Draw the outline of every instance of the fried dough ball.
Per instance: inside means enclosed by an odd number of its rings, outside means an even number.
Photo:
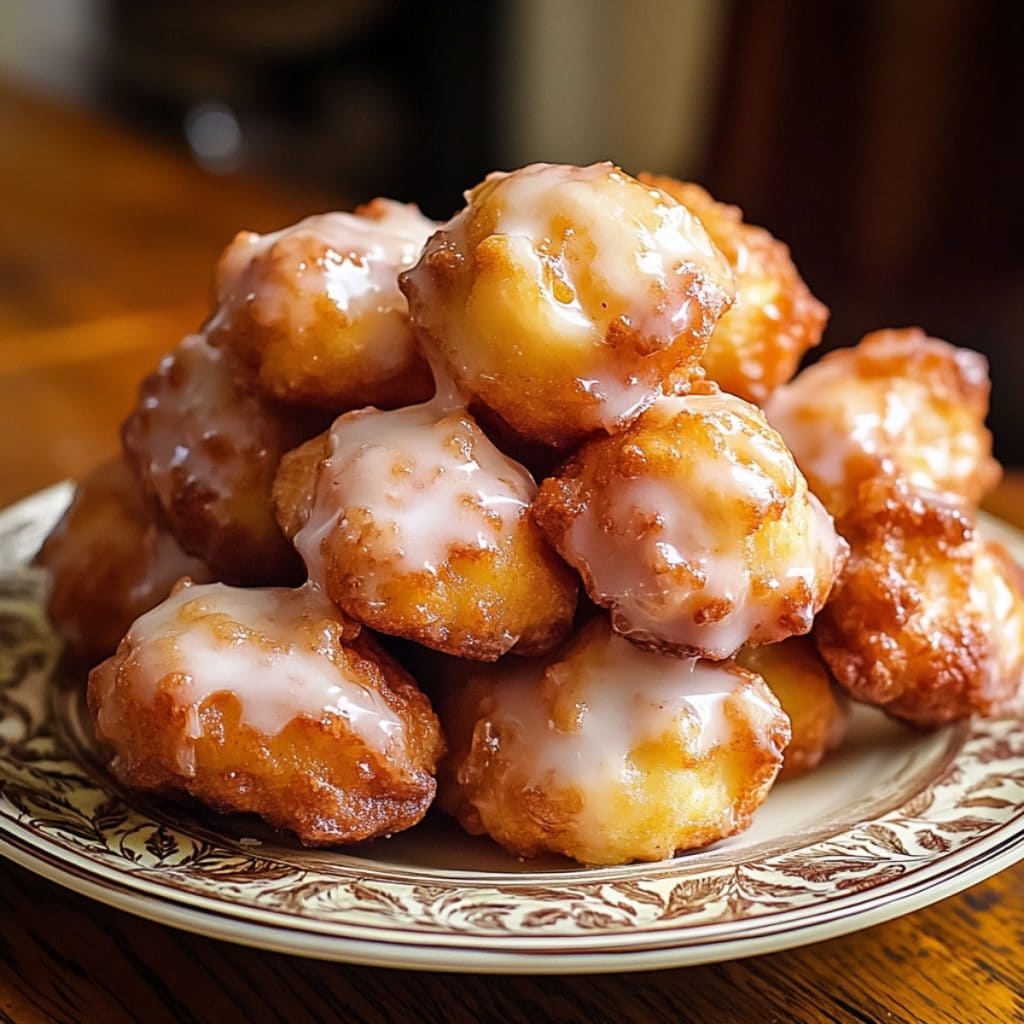
[[[1019,694],[1024,676],[1024,572],[1005,548],[997,542],[983,541],[975,555],[971,586],[971,601],[981,612],[981,620],[989,645],[989,685],[1005,690],[1010,699]]]
[[[277,525],[271,505],[271,489],[280,456],[323,427],[323,414],[286,408],[242,388],[229,358],[198,334],[185,339],[140,386],[140,403],[121,428],[124,448],[148,489],[154,494],[182,548],[208,563],[218,579],[243,585],[292,582],[301,579],[301,564]]]
[[[276,487],[276,503],[282,523],[305,560],[310,575],[349,616],[381,632],[410,639],[440,651],[477,660],[491,661],[513,648],[519,654],[542,654],[558,645],[570,629],[576,601],[576,578],[544,541],[527,513],[536,488],[528,472],[497,450],[465,410],[447,410],[431,404],[386,412],[371,409],[348,413],[336,421],[326,441],[313,442],[284,459]]]
[[[1019,579],[998,550],[984,546],[962,506],[934,493],[914,490],[904,481],[880,477],[862,484],[855,503],[838,524],[852,547],[849,561],[813,631],[821,654],[838,681],[859,701],[879,705],[892,715],[922,727],[936,726],[977,712],[985,714],[998,710],[1015,692],[1021,680],[1024,614]]]
[[[623,434],[588,441],[557,475],[543,481],[533,507],[534,518],[555,548],[581,573],[591,599],[611,610],[615,629],[642,646],[672,654],[720,659],[733,655],[744,644],[768,643],[808,631],[846,557],[846,547],[819,501],[811,495],[788,450],[759,409],[734,396],[715,392],[662,398]]]
[[[839,746],[846,735],[849,718],[849,700],[835,686],[810,636],[790,637],[780,643],[747,648],[740,651],[736,660],[742,667],[761,676],[779,701],[790,720],[792,737],[786,749],[780,779],[792,779],[802,776],[817,766],[825,755]]]
[[[419,338],[440,354],[460,388],[494,410],[521,436],[565,448],[594,430],[618,431],[652,403],[672,371],[685,378],[696,372],[711,329],[734,297],[729,267],[692,213],[661,191],[641,184],[608,162],[587,167],[535,164],[510,173],[495,172],[466,194],[467,206],[431,237],[418,264],[399,278]]]
[[[161,519],[157,504],[147,497],[127,462],[121,457],[102,464],[79,482],[72,502],[45,541],[36,559],[51,575],[46,612],[74,657],[91,665],[112,654],[132,622],[167,597],[176,581],[187,574],[202,583],[212,578],[210,571],[199,559],[186,555]]]
[[[435,795],[433,773],[444,746],[435,715],[411,678],[367,637],[352,639],[353,627],[314,588],[245,590],[216,585],[180,587],[162,604],[135,622],[116,653],[90,674],[88,700],[98,738],[113,748],[112,773],[127,786],[162,792],[184,791],[223,812],[252,812],[310,845],[349,843],[407,828],[421,819]]]
[[[397,287],[398,272],[413,265],[435,225],[414,206],[378,198],[350,213],[329,213],[311,217],[273,234],[239,233],[221,257],[216,272],[217,309],[209,326],[211,341],[236,353],[254,373],[261,389],[277,399],[324,407],[336,413],[373,404],[389,408],[426,400],[433,392],[429,368],[420,356],[409,324],[406,300]]]
[[[818,344],[829,314],[827,308],[812,295],[791,259],[789,248],[763,228],[743,222],[741,209],[717,201],[700,185],[642,173],[639,180],[666,192],[696,215],[729,263],[736,281],[736,300],[715,327],[702,361],[708,377],[718,383],[723,390],[761,405],[773,390],[793,376],[805,351]]]
[[[982,355],[926,336],[919,328],[881,330],[868,335],[855,347],[833,351],[774,393],[765,408],[769,420],[784,437],[813,490],[834,515],[840,515],[855,497],[860,482],[880,474],[904,477],[912,486],[950,493],[974,506],[999,477],[999,467],[991,455],[991,436],[983,424],[988,408],[989,384],[987,363]]]
[[[454,683],[439,700],[439,711],[451,748],[439,771],[439,804],[473,834],[487,834],[519,857],[558,852],[588,865],[664,859],[681,850],[702,847],[745,829],[776,778],[790,734],[787,718],[763,680],[733,664],[674,659],[643,651],[611,631],[606,615],[587,625],[557,658],[522,662],[506,661]]]
[[[292,540],[308,521],[315,497],[316,484],[322,465],[331,454],[331,431],[325,431],[282,456],[272,487],[272,500],[276,518],[286,537]]]

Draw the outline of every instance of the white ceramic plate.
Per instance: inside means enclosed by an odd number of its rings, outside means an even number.
[[[1024,730],[1015,716],[967,723],[926,735],[911,732],[869,709],[858,709],[844,749],[808,777],[776,786],[748,833],[703,852],[655,864],[586,870],[558,859],[520,863],[485,840],[468,838],[439,814],[411,832],[344,852],[307,851],[265,830],[253,818],[222,818],[193,805],[156,803],[122,792],[101,768],[83,712],[82,678],[65,678],[57,667],[58,650],[41,610],[43,578],[26,564],[70,496],[70,486],[61,484],[0,513],[0,853],[58,883],[146,918],[239,943],[315,957],[394,967],[528,973],[615,971],[696,964],[778,950],[864,928],[949,896],[1024,857]],[[997,522],[985,526],[1022,557],[1024,537]]]

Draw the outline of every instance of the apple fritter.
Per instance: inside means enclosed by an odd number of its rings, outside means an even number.
[[[147,496],[127,461],[119,457],[102,464],[79,482],[71,503],[42,546],[36,560],[50,572],[47,613],[74,658],[92,666],[113,652],[133,621],[166,598],[174,584],[185,575],[203,583],[213,579],[210,569],[200,560],[185,553],[167,527],[156,502]]]
[[[179,587],[166,601],[136,621],[114,655],[90,673],[88,701],[98,737],[114,751],[110,769],[127,786],[161,792],[184,791],[222,812],[254,812],[276,827],[292,831],[307,846],[350,843],[408,828],[422,818],[435,794],[434,768],[445,747],[436,717],[411,677],[312,588],[243,590],[214,584]]]
[[[975,713],[992,714],[1014,695],[1021,681],[1024,613],[1019,572],[997,549],[984,545],[964,507],[943,495],[911,488],[904,480],[878,477],[861,484],[857,498],[838,525],[851,544],[851,557],[830,598],[815,624],[814,635],[822,656],[837,679],[856,700],[882,706],[888,713],[922,727],[937,726]]]
[[[139,403],[121,427],[125,450],[148,490],[156,497],[175,537],[186,551],[206,561],[218,579],[241,585],[290,583],[301,581],[302,565],[275,522],[270,491],[280,456],[323,428],[325,414],[287,407],[251,392],[242,382],[229,355],[211,346],[202,334],[187,337],[141,385]]]
[[[997,481],[1001,472],[991,453],[991,436],[984,426],[990,388],[987,363],[982,355],[927,336],[918,328],[880,330],[866,336],[857,346],[833,351],[775,392],[765,407],[768,418],[789,445],[812,490],[834,515],[840,515],[856,498],[860,483],[875,476],[903,477],[913,487],[948,493],[974,506]]]
[[[605,615],[589,623],[556,658],[505,661],[496,666],[457,672],[437,702],[451,750],[439,769],[439,802],[470,834],[487,834],[519,857],[555,852],[588,864],[612,864],[663,859],[679,851],[704,846],[745,829],[776,778],[790,733],[787,717],[762,679],[732,663],[677,659],[642,650],[613,632]]]
[[[670,372],[684,378],[697,372],[710,332],[733,298],[732,272],[694,215],[662,191],[643,185],[608,162],[585,167],[535,164],[507,174],[495,172],[467,193],[467,206],[431,237],[418,264],[400,277],[414,327],[423,344],[440,355],[461,390],[491,408],[523,437],[565,448],[594,430],[619,431],[655,400]]]
[[[527,512],[537,486],[527,471],[496,449],[466,410],[430,404],[391,411],[363,410],[340,416],[326,437],[311,442],[285,459],[274,490],[279,519],[305,560],[309,575],[347,615],[381,632],[406,638],[447,653],[476,660],[493,660],[512,649],[519,654],[541,654],[556,647],[570,630],[578,589],[575,577],[547,544]]]
[[[379,198],[352,213],[328,213],[307,218],[274,234],[239,233],[220,258],[216,275],[216,310],[207,328],[212,342],[234,352],[252,372],[260,389],[277,399],[325,408],[336,413],[373,404],[389,408],[426,400],[433,391],[428,366],[420,356],[408,320],[407,304],[396,283],[399,272],[413,265],[435,225],[414,206]]]
[[[614,628],[634,642],[666,653],[720,659],[732,656],[742,645],[775,642],[791,635],[807,633],[846,558],[846,546],[826,511],[808,489],[787,448],[758,408],[738,398],[714,391],[662,398],[621,435],[591,439],[557,474],[541,483],[532,514],[551,543],[582,576],[591,599],[611,610]]]
[[[849,701],[843,692],[837,688],[816,649],[813,639],[807,635],[785,639],[781,643],[744,648],[735,659],[741,666],[761,676],[775,695],[790,720],[792,737],[786,749],[780,780],[791,779],[804,775],[817,766],[828,753],[840,745],[846,734],[849,718]]]

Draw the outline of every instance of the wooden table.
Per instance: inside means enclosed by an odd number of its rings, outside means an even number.
[[[457,976],[394,972],[321,963],[244,949],[154,925],[79,897],[5,863],[0,864],[0,1021],[53,1021],[294,1021],[573,1021],[867,1022],[871,1021],[1002,1022],[1024,1019],[1024,864],[939,905],[863,932],[802,949],[727,964],[649,974],[566,978]],[[108,125],[27,98],[0,86],[0,405],[0,505],[54,481],[83,471],[116,448],[116,425],[133,400],[135,384],[159,354],[200,321],[208,271],[218,250],[238,227],[270,228],[323,204],[251,181],[208,178],[178,157],[125,135]],[[993,500],[1000,513],[1024,525],[1024,477],[1012,476]]]

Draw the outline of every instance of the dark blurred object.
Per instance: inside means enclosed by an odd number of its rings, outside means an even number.
[[[877,326],[919,324],[933,334],[986,353],[991,362],[994,387],[991,423],[1001,459],[1024,463],[1024,432],[1019,423],[1018,396],[1024,386],[1024,204],[1024,5],[1008,0],[881,0],[853,5],[820,4],[812,0],[743,0],[737,3],[722,76],[721,104],[704,177],[712,192],[743,206],[749,218],[765,224],[790,244],[814,291],[833,308],[824,348],[850,343]]]
[[[414,198],[436,215],[449,215],[468,179],[487,167],[494,124],[489,102],[497,87],[491,79],[494,2],[433,5],[400,0],[290,0],[181,0],[173,4],[142,4],[132,0],[113,0],[110,7],[110,48],[104,87],[110,104],[132,119],[188,139],[197,159],[214,169],[247,167],[360,197],[382,194]]]
[[[1016,397],[1024,384],[1024,253],[1018,240],[1024,235],[1024,5],[1015,0],[866,0],[859,4],[822,4],[814,0],[687,0],[638,0],[627,8],[607,0],[462,0],[433,5],[407,0],[182,0],[170,5],[108,0],[104,37],[109,41],[102,79],[107,102],[135,123],[189,145],[196,160],[219,172],[244,167],[359,200],[381,193],[419,201],[430,215],[445,217],[460,203],[460,192],[495,166],[531,159],[616,159],[635,172],[651,152],[679,153],[670,165],[648,169],[700,179],[721,199],[735,202],[788,243],[812,288],[834,311],[823,348],[852,342],[874,327],[911,324],[988,354],[996,383],[992,419],[1001,458],[1024,464],[1024,431],[1017,425]],[[666,75],[665,39],[686,75]]]

